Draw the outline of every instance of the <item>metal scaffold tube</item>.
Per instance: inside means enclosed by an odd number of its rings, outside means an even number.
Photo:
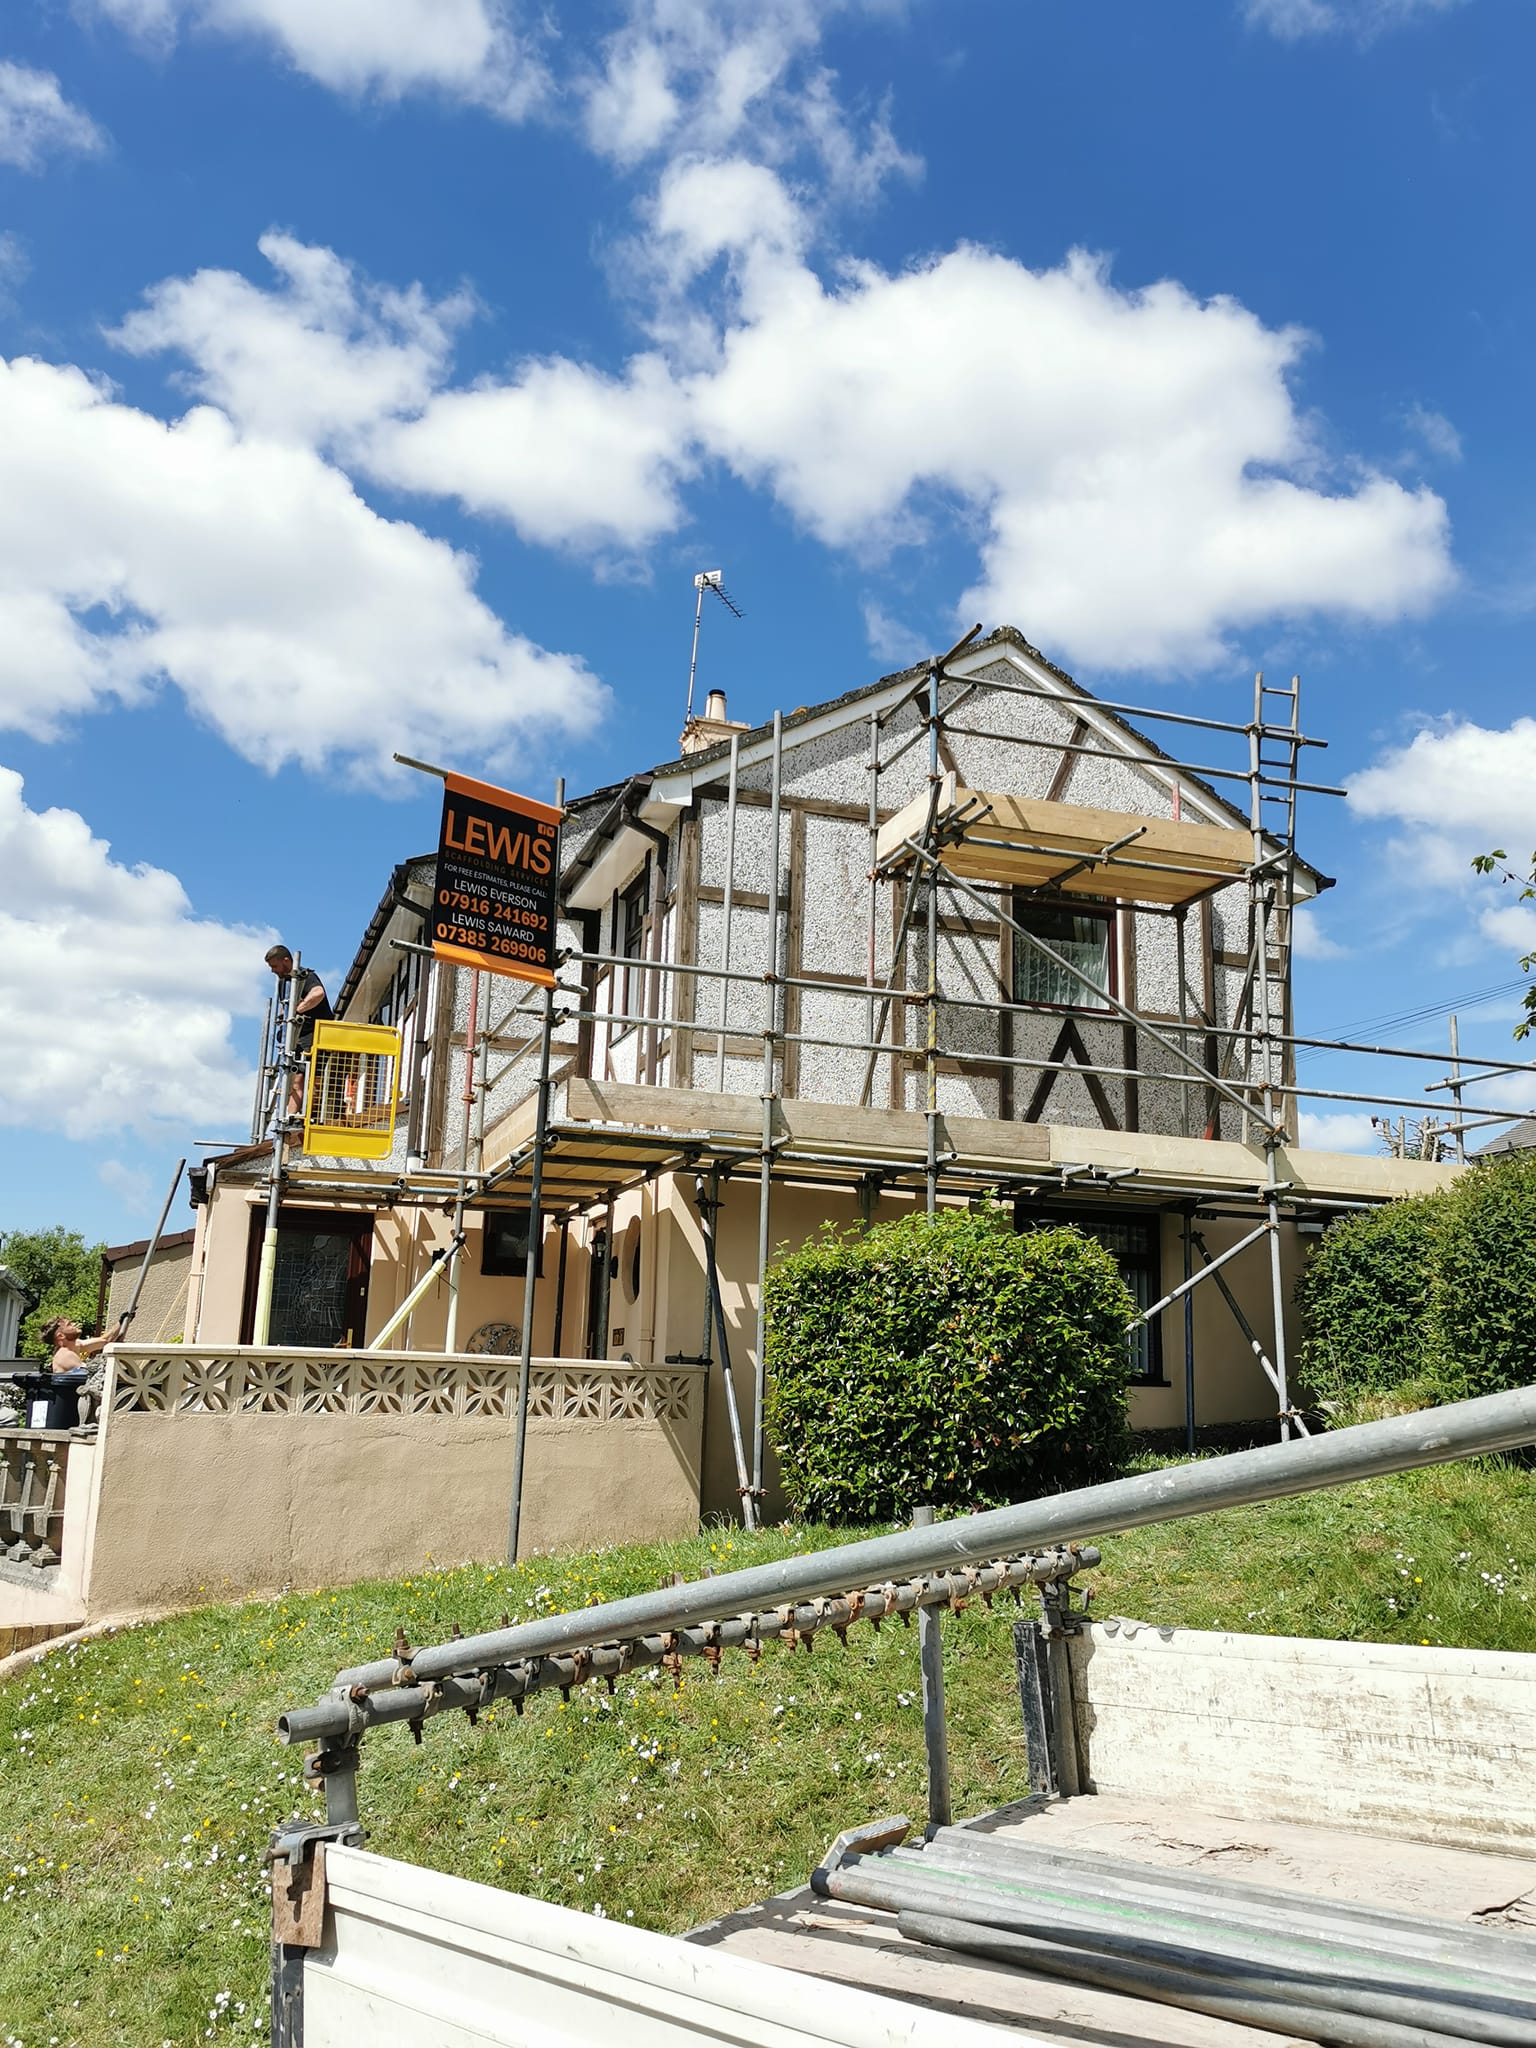
[[[1519,1961],[1508,1932],[1366,1905],[1334,1895],[1321,1899],[1299,1891],[1253,1885],[1186,1866],[1157,1866],[1103,1853],[1039,1846],[1027,1835],[998,1836],[961,1826],[944,1829],[926,1844],[923,1856],[945,1866],[991,1870],[1012,1878],[1067,1884],[1096,1896],[1117,1896],[1153,1904],[1175,1904],[1181,1911],[1230,1919],[1240,1912],[1267,1926],[1282,1924],[1347,1939],[1391,1953],[1479,1968],[1497,1977]]]
[[[1180,1969],[1035,1936],[1015,1927],[999,1928],[957,1920],[933,1909],[901,1911],[896,1922],[903,1935],[912,1940],[956,1949],[1061,1980],[1144,1998],[1279,2034],[1325,2042],[1336,2048],[1463,2048],[1469,2036],[1429,2028],[1427,2019],[1445,2016],[1437,2004],[1404,2002],[1398,2009],[1413,2015],[1408,2023],[1300,2003],[1275,1994],[1273,1977],[1259,1973],[1235,1982],[1190,1968]],[[1495,2035],[1480,2038],[1511,2043],[1517,2036]]]
[[[840,1836],[811,1880],[820,1896],[895,1914],[908,1937],[994,1955],[1025,1970],[1128,1990],[1314,2039],[1364,2048],[1445,2040],[1536,2048],[1536,1970],[1526,1944],[1437,1922],[1351,1909],[1334,1901],[1183,1881],[1189,1874],[1087,1856],[1036,1854],[1027,1836],[983,1838],[964,1829],[940,1829],[924,1848],[899,1846],[911,1825],[901,1815]]]
[[[737,831],[740,734],[733,733],[730,740],[726,826],[725,870],[722,913],[720,985],[718,1009],[718,1033],[716,1059],[716,1091],[723,1094],[725,1088],[726,1032],[729,993],[732,979],[731,961],[736,837]]]
[[[759,1505],[764,1495],[765,1427],[767,1384],[766,1282],[770,1255],[770,1221],[774,1135],[774,1109],[778,1091],[775,1066],[780,1027],[778,1010],[782,769],[783,761],[783,713],[776,709],[773,722],[767,905],[762,1039],[761,1126],[757,1257],[758,1301],[752,1435],[752,1495]]]
[[[469,1637],[414,1652],[408,1667],[420,1684],[524,1656],[543,1656],[658,1630],[673,1630],[736,1613],[948,1568],[963,1562],[1044,1550],[1120,1531],[1536,1443],[1535,1386],[1154,1472],[835,1547]],[[399,1681],[405,1660],[392,1657],[344,1670],[334,1683],[341,1694],[390,1688]]]
[[[275,1282],[280,1210],[284,1183],[286,1133],[292,1077],[301,1070],[296,1049],[298,1022],[296,1007],[303,956],[295,954],[291,974],[281,990],[281,1051],[277,1060],[270,1123],[271,1154],[267,1206],[252,1327],[252,1343],[263,1347],[269,1342],[272,1300]]]
[[[525,1463],[536,1287],[540,1261],[543,1221],[542,1192],[550,1107],[552,1042],[555,1020],[552,986],[544,988],[534,1143],[530,1183],[515,1434],[508,1533],[508,1558],[512,1564],[518,1559]],[[556,782],[555,807],[561,818],[556,825],[554,872],[559,875],[565,795],[564,777]]]

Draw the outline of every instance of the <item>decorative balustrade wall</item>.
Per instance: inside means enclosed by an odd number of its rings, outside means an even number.
[[[88,1594],[91,1613],[113,1613],[295,1586],[334,1586],[470,1561],[501,1562],[506,1552],[520,1363],[506,1356],[126,1344],[112,1347],[97,1458]],[[705,1374],[697,1367],[544,1358],[532,1360],[522,1553],[676,1537],[698,1529]]]
[[[0,1430],[0,1557],[42,1570],[59,1564],[62,1553],[66,1478],[71,1439],[66,1432]]]
[[[113,1410],[143,1414],[428,1415],[514,1419],[516,1415],[519,1361],[503,1356],[276,1349],[120,1346],[114,1349]],[[696,1418],[703,1385],[698,1369],[650,1368],[623,1361],[535,1360],[530,1367],[529,1414],[534,1420],[688,1423]]]

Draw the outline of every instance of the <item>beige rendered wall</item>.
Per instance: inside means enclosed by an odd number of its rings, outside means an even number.
[[[254,1191],[240,1183],[225,1184],[216,1180],[210,1198],[199,1212],[199,1237],[194,1247],[194,1265],[189,1300],[193,1311],[186,1341],[208,1344],[235,1344],[239,1340],[250,1210],[255,1200]]]
[[[193,1269],[195,1244],[182,1244],[166,1249],[157,1249],[150,1262],[132,1328],[135,1342],[178,1342],[187,1334],[188,1282]],[[112,1271],[106,1310],[106,1327],[112,1327],[129,1302],[142,1262],[142,1256],[121,1261]]]
[[[1192,1292],[1196,1414],[1200,1424],[1242,1422],[1277,1416],[1276,1395],[1214,1280],[1206,1279]],[[1182,1300],[1162,1315],[1163,1367],[1168,1387],[1134,1389],[1131,1401],[1132,1427],[1148,1429],[1181,1428],[1185,1418],[1184,1312]],[[1274,1316],[1268,1239],[1262,1237],[1220,1269],[1270,1359],[1274,1359]],[[1299,1237],[1294,1224],[1282,1220],[1280,1242],[1284,1319],[1291,1395],[1297,1394],[1296,1352],[1303,1332],[1294,1297],[1296,1281],[1316,1240]],[[1182,1217],[1167,1214],[1162,1220],[1162,1281],[1165,1294],[1183,1280]],[[1259,1219],[1196,1221],[1213,1259],[1249,1233]],[[1195,1271],[1202,1267],[1198,1250],[1194,1252]]]
[[[514,1426],[506,1419],[405,1414],[116,1413],[107,1418],[99,1448],[100,1481],[86,1601],[92,1616],[295,1586],[314,1587],[412,1571],[429,1557],[443,1565],[505,1557]],[[676,1537],[697,1529],[698,1424],[534,1420],[529,1421],[521,1552]]]
[[[620,1267],[611,1284],[607,1356],[626,1348],[640,1363],[661,1363],[667,1354],[697,1355],[702,1337],[704,1306],[703,1245],[690,1181],[675,1177],[619,1198],[614,1211],[614,1241],[621,1249]],[[1202,1424],[1256,1420],[1276,1414],[1274,1393],[1216,1286],[1207,1281],[1193,1291],[1197,1417]],[[726,1184],[718,1234],[723,1298],[739,1412],[749,1466],[757,1335],[757,1184],[755,1176]],[[829,1221],[842,1228],[858,1221],[858,1197],[841,1189],[774,1184],[769,1239],[773,1251],[800,1245]],[[737,1476],[717,1360],[710,1377],[702,1501],[706,1516],[738,1513]],[[1185,1412],[1182,1306],[1164,1315],[1164,1373],[1169,1386],[1133,1389],[1129,1411],[1135,1428],[1178,1428]],[[1259,1241],[1221,1269],[1262,1342],[1273,1357],[1273,1314],[1267,1241]],[[562,1350],[568,1357],[584,1349],[589,1236],[600,1215],[571,1226]],[[1301,1332],[1291,1294],[1309,1242],[1283,1223],[1281,1246],[1287,1337],[1292,1357]],[[1164,1291],[1182,1279],[1181,1218],[1163,1218]],[[1250,1230],[1252,1222],[1209,1221],[1199,1226],[1214,1257]],[[628,1295],[627,1231],[636,1218],[640,1223],[642,1283],[638,1302]],[[546,1246],[546,1281],[540,1285],[538,1326],[547,1338],[552,1316],[555,1234]],[[875,1206],[874,1221],[891,1220],[921,1205],[917,1195],[886,1193]],[[768,1452],[769,1514],[783,1512]],[[611,1341],[616,1328],[625,1334],[621,1347]]]
[[[608,1324],[596,1355],[659,1365],[669,1354],[698,1355],[704,1318],[703,1247],[690,1176],[671,1176],[620,1195],[613,1206],[611,1241],[620,1268],[611,1278]],[[1196,1412],[1201,1424],[1272,1418],[1276,1399],[1217,1287],[1207,1280],[1193,1291]],[[719,1231],[722,1288],[737,1396],[749,1460],[757,1333],[757,1179],[746,1175],[726,1182]],[[236,1342],[252,1189],[216,1186],[207,1222],[201,1343]],[[450,1230],[450,1219],[437,1209],[382,1211],[375,1220],[367,1328],[371,1337],[382,1327]],[[482,1219],[471,1213],[460,1278],[459,1347],[489,1321],[521,1328],[523,1281],[480,1274]],[[775,1183],[770,1214],[770,1246],[797,1246],[829,1220],[842,1227],[859,1219],[857,1196],[836,1188]],[[1164,1387],[1133,1389],[1130,1418],[1137,1428],[1178,1428],[1184,1420],[1183,1313],[1178,1305],[1163,1316]],[[560,1355],[585,1356],[591,1238],[608,1216],[600,1206],[569,1224]],[[737,1477],[717,1365],[709,1389],[703,1480],[705,1514],[738,1513]],[[1273,1357],[1273,1316],[1267,1243],[1261,1240],[1223,1267],[1223,1274]],[[553,1356],[559,1226],[548,1224],[535,1306],[534,1355]],[[440,1281],[425,1298],[391,1348],[442,1349],[446,1338],[448,1290]],[[1285,1222],[1280,1236],[1288,1352],[1293,1362],[1301,1328],[1291,1295],[1312,1243]],[[1162,1266],[1165,1293],[1183,1277],[1180,1218],[1163,1217]],[[1214,1257],[1247,1232],[1250,1222],[1209,1221],[1200,1226]],[[875,1206],[876,1221],[911,1212],[917,1197],[887,1192]],[[631,1296],[630,1230],[639,1225],[640,1289]],[[767,1510],[778,1513],[783,1503],[771,1492]]]
[[[251,1210],[264,1204],[250,1185],[233,1182],[216,1186],[205,1212],[202,1241],[194,1249],[204,1253],[197,1341],[205,1346],[239,1342]],[[380,1210],[374,1219],[366,1330],[369,1342],[382,1329],[411,1288],[426,1272],[433,1250],[449,1240],[452,1218],[434,1207]],[[460,1260],[458,1347],[487,1322],[508,1323],[521,1330],[523,1280],[481,1275],[483,1219],[473,1213],[466,1222],[467,1243]],[[439,1280],[413,1312],[408,1325],[392,1340],[392,1349],[442,1350],[446,1339],[448,1304],[447,1281]],[[559,1231],[551,1225],[546,1234],[545,1277],[536,1290],[535,1354],[551,1355],[554,1315],[554,1280]],[[577,1307],[585,1295],[568,1286],[568,1304]]]

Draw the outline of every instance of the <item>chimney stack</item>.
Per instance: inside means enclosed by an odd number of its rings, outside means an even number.
[[[744,732],[750,729],[747,723],[728,719],[726,693],[719,689],[712,689],[708,692],[704,714],[688,718],[680,739],[681,753],[686,756],[706,750],[729,739],[732,734]]]

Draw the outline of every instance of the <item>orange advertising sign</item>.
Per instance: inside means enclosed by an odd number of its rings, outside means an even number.
[[[560,809],[469,778],[446,774],[432,919],[433,953],[441,959],[548,986],[554,982]]]

